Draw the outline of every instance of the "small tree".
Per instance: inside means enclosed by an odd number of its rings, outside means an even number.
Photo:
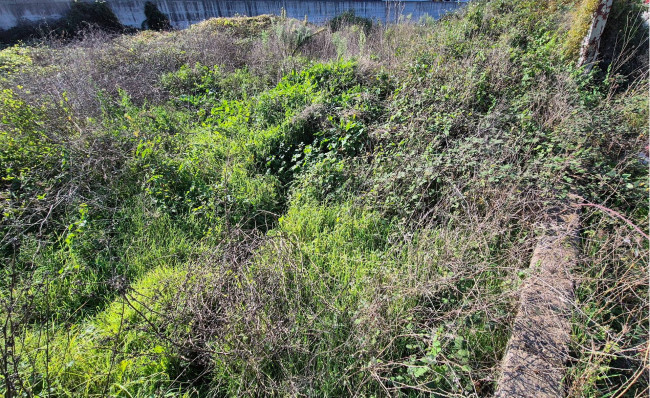
[[[368,34],[372,27],[372,19],[362,17],[355,14],[354,10],[348,10],[336,16],[328,22],[333,33],[346,26],[355,25],[362,27],[365,33]]]
[[[144,12],[146,19],[143,23],[142,26],[143,29],[148,29],[160,31],[161,30],[170,30],[171,28],[170,18],[159,10],[156,4],[151,1],[146,1],[144,8]]]
[[[120,22],[118,18],[107,3],[102,1],[87,2],[73,1],[69,10],[63,22],[65,30],[70,34],[74,35],[88,25],[92,25],[106,31],[117,32],[123,31],[124,27]]]

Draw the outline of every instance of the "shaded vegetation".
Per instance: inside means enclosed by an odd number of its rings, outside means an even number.
[[[517,288],[524,278],[543,214],[571,194],[615,210],[637,226],[648,224],[648,169],[639,155],[648,142],[647,30],[631,1],[605,32],[628,46],[605,46],[602,66],[587,73],[577,67],[565,44],[573,29],[575,2],[497,1],[472,3],[459,13],[423,23],[367,26],[341,17],[335,28],[324,29],[281,17],[213,19],[180,31],[114,36],[90,29],[74,44],[51,41],[32,46],[12,46],[0,52],[0,257],[0,390],[7,396],[372,396],[491,396],[515,312]],[[576,300],[571,343],[571,369],[564,386],[570,396],[644,395],[648,388],[647,241],[624,221],[592,207],[583,208],[582,262],[576,270]]]
[[[63,17],[57,20],[34,22],[23,22],[12,28],[5,30],[0,29],[0,46],[7,46],[22,41],[26,42],[48,38],[70,39],[78,36],[90,28],[102,30],[109,33],[121,33],[131,30],[122,25],[108,4],[102,1],[89,2],[79,1],[70,2],[70,8]]]
[[[330,29],[334,32],[339,30],[345,26],[357,25],[363,28],[366,35],[372,27],[372,20],[363,17],[357,16],[353,10],[350,10],[336,16],[332,19],[329,22]]]
[[[144,8],[144,13],[146,18],[142,25],[143,29],[150,29],[158,31],[163,30],[167,30],[171,29],[171,24],[168,16],[161,12],[158,8],[156,4],[150,1],[146,1]]]
[[[80,1],[71,1],[69,10],[59,19],[43,21],[24,21],[9,29],[0,29],[0,48],[13,45],[19,42],[30,42],[46,40],[70,40],[86,34],[90,30],[98,30],[108,33],[116,34],[125,33],[134,33],[136,29],[125,26],[121,23],[106,1],[95,0],[94,2]],[[150,29],[158,31],[163,30],[168,30],[172,28],[169,17],[159,10],[155,3],[147,1],[144,8],[145,19],[142,23],[142,30]]]

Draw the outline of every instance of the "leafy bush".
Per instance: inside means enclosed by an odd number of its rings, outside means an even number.
[[[119,21],[119,20],[107,3],[103,1],[97,1],[90,3],[80,1],[76,1],[71,3],[70,9],[64,18],[66,27],[66,32],[71,35],[82,30],[85,25],[96,26],[103,30],[114,32],[119,32],[124,30],[124,26]]]
[[[144,22],[143,20],[142,27],[144,29],[149,29],[158,31],[163,30],[167,30],[171,29],[171,24],[168,16],[162,13],[158,8],[156,4],[150,1],[146,1],[144,7],[144,13],[146,18]]]
[[[336,16],[329,21],[329,25],[331,30],[335,32],[339,30],[345,26],[357,25],[363,28],[364,31],[367,35],[372,27],[372,20],[363,17],[357,16],[353,10],[350,10]]]

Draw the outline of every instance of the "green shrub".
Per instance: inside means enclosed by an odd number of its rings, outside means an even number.
[[[161,12],[158,8],[156,4],[150,1],[146,1],[144,7],[144,13],[146,18],[142,25],[142,29],[149,29],[158,31],[171,29],[171,24],[168,16]]]
[[[336,16],[329,21],[329,26],[333,33],[339,30],[344,26],[357,25],[363,28],[365,35],[369,33],[372,27],[372,20],[363,17],[357,16],[353,10],[348,10],[339,15]]]
[[[78,1],[72,1],[70,9],[64,18],[66,31],[68,34],[73,35],[88,26],[95,26],[103,30],[114,32],[120,32],[124,30],[124,26],[119,21],[119,20],[107,3],[103,1],[88,2]]]

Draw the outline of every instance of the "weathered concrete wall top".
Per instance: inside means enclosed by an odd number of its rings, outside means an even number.
[[[400,15],[412,15],[414,19],[426,14],[435,19],[462,6],[463,1],[428,1],[424,0],[394,1],[371,0],[361,1],[332,0],[318,1],[290,0],[153,0],[162,12],[169,15],[173,26],[177,28],[182,28],[211,17],[226,17],[238,15],[254,16],[264,14],[279,14],[283,8],[289,17],[302,19],[306,16],[311,23],[322,23],[347,10],[354,10],[357,15],[383,21],[393,21]],[[7,29],[17,25],[22,21],[37,21],[60,18],[70,8],[70,0],[0,0],[0,28]],[[123,24],[139,28],[144,20],[144,5],[147,0],[105,0]]]

